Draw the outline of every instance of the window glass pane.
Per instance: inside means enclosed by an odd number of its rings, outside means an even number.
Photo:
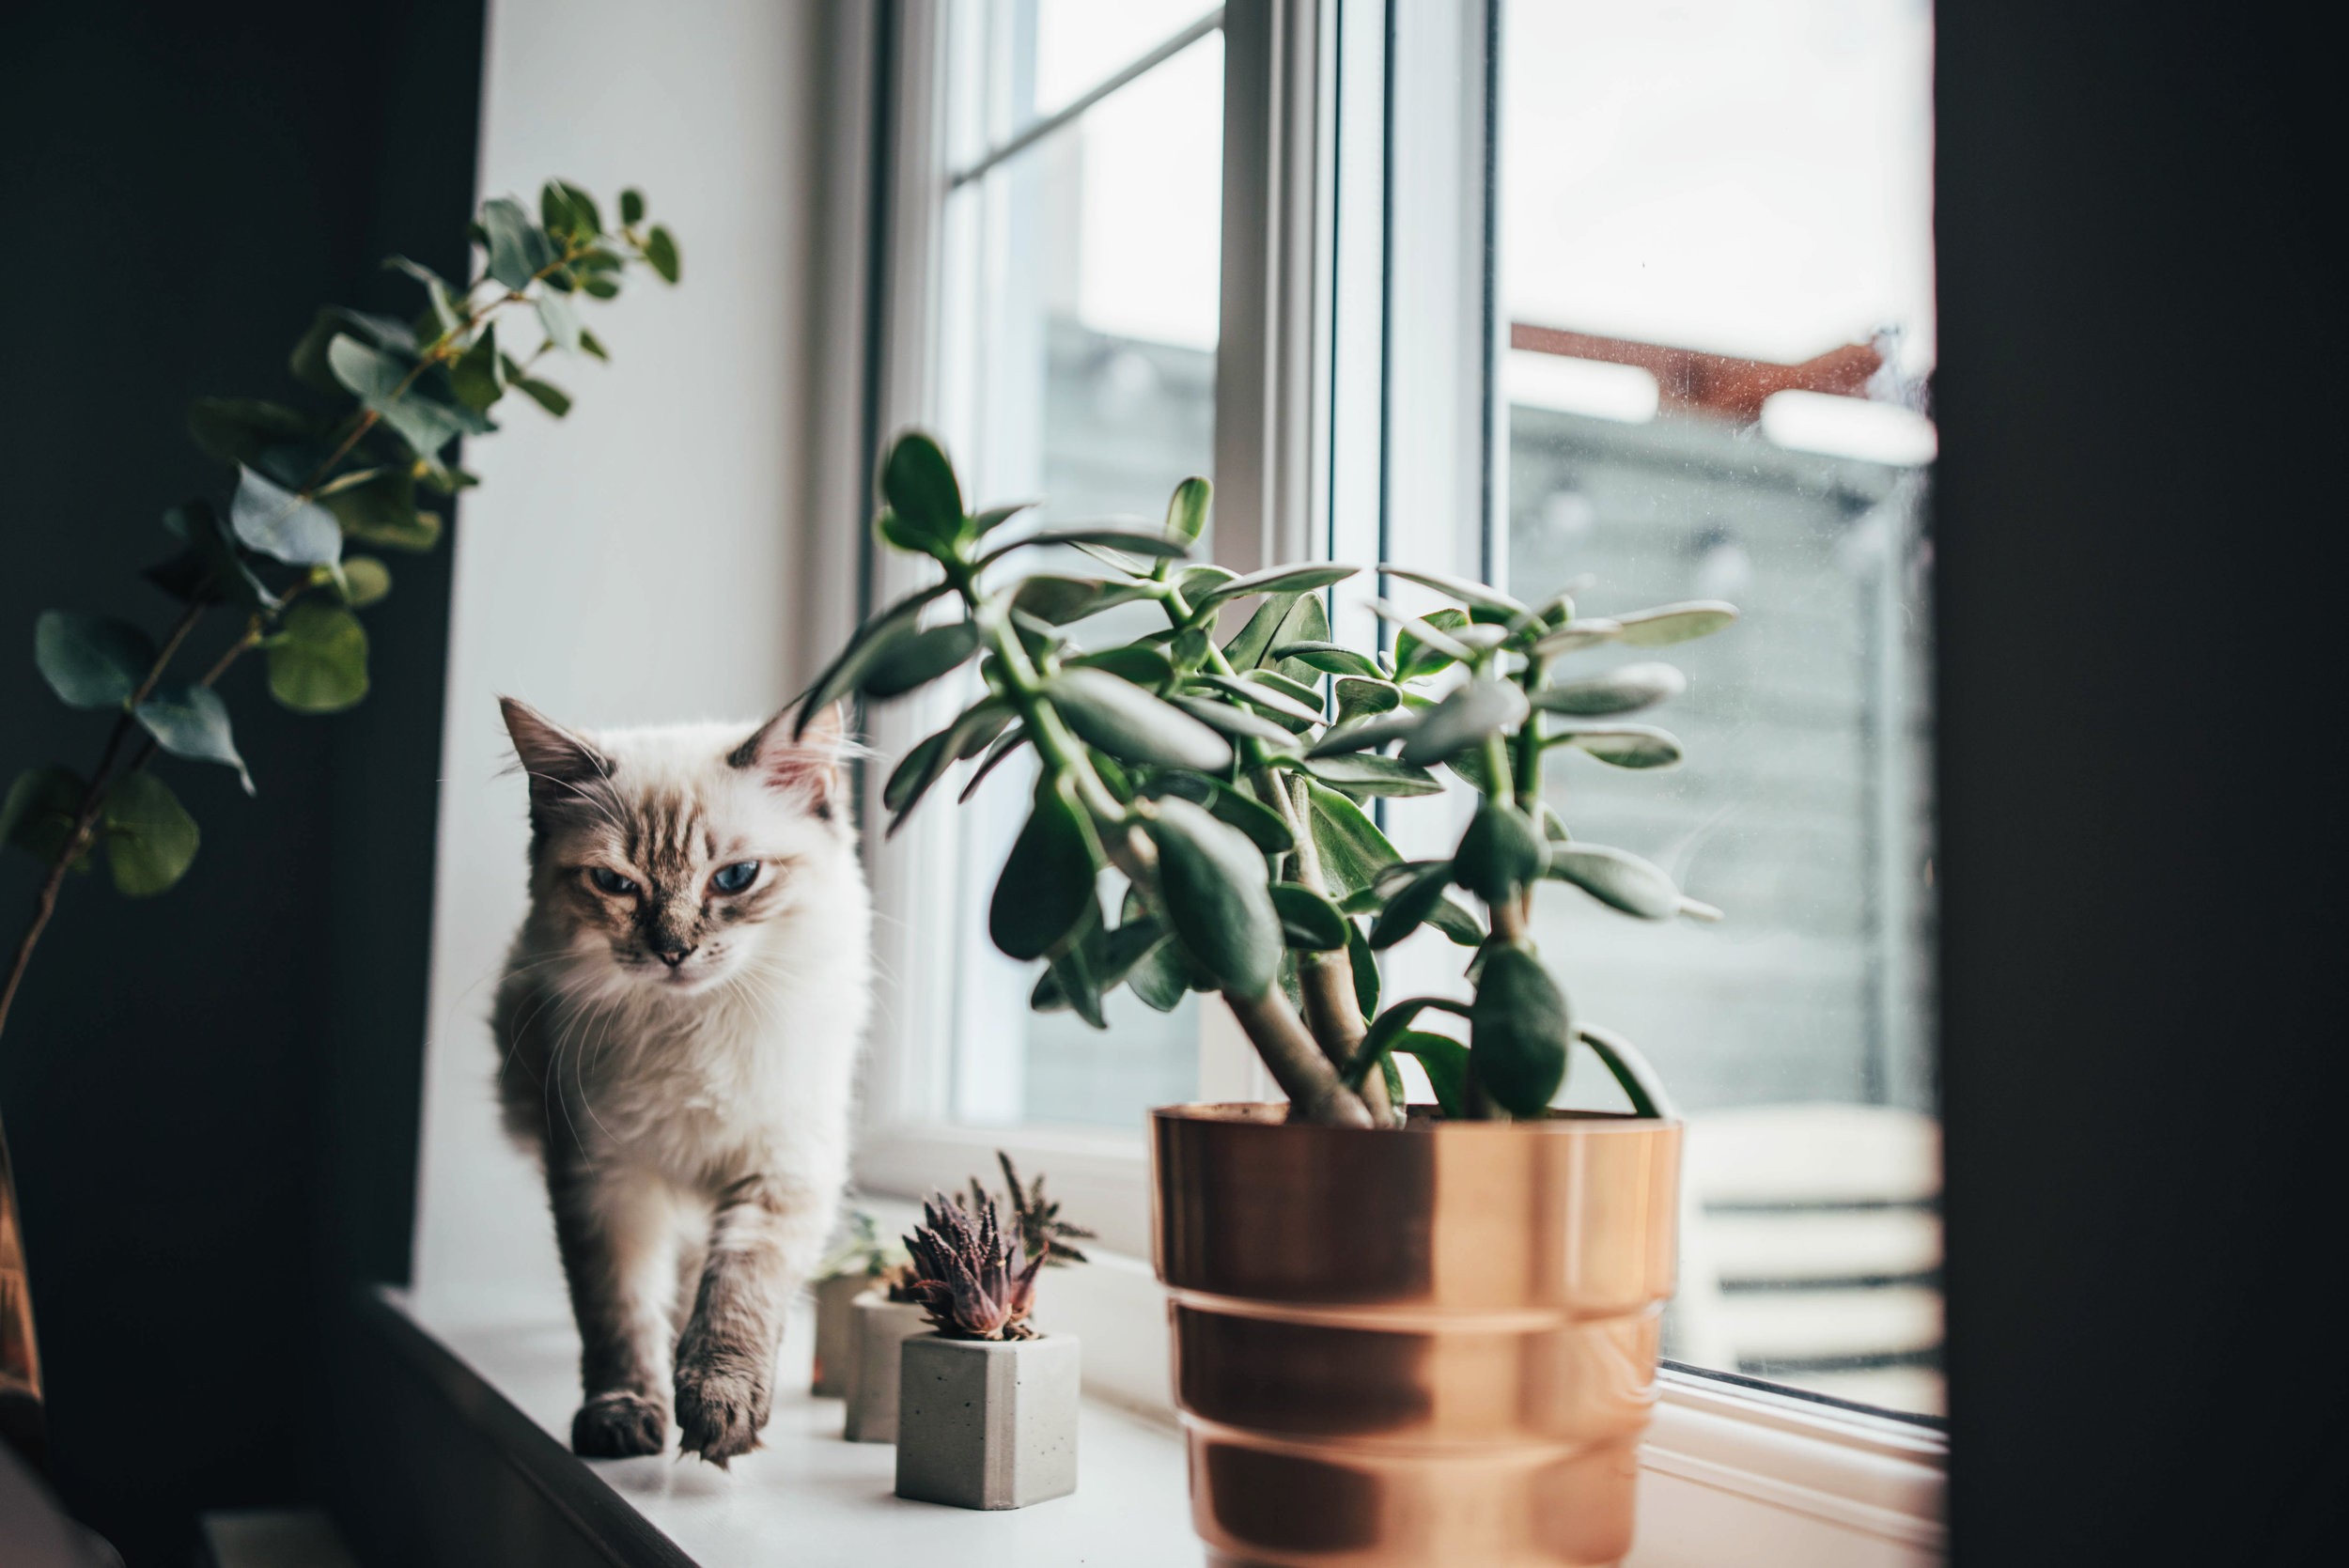
[[[1687,672],[1688,693],[1653,717],[1682,737],[1689,761],[1673,772],[1628,772],[1560,753],[1549,795],[1578,838],[1645,855],[1728,916],[1719,925],[1632,923],[1561,888],[1539,900],[1538,938],[1564,962],[1579,1009],[1641,1044],[1689,1113],[1688,1252],[1665,1355],[1901,1409],[1939,1409],[1938,1164],[1933,1097],[1933,947],[1927,380],[1932,365],[1930,9],[1920,0],[1690,0],[1664,8],[1578,0],[1511,0],[1506,12],[1501,161],[1508,586],[1531,601],[1572,584],[1583,613],[1724,598],[1745,612],[1732,630],[1687,646],[1581,656],[1588,668],[1662,659]]]
[[[1039,498],[1038,519],[1159,518],[1176,482],[1211,469],[1221,215],[1221,37],[1213,32],[1087,110],[1079,119],[955,190],[946,206],[944,427],[974,495],[990,501]],[[986,941],[984,910],[1024,810],[1032,773],[1019,761],[999,768],[957,817],[967,939],[958,956],[954,1106],[965,1122],[1097,1125],[1139,1133],[1147,1106],[1195,1097],[1199,1049],[1196,1000],[1160,1016],[1122,989],[1108,1001],[1109,1031],[1095,1032],[1070,1013],[1034,1015],[1025,1003],[1041,966],[1012,964]],[[1200,17],[1197,4],[1113,6],[1016,0],[961,10],[959,89],[982,101],[956,106],[960,124],[991,127],[957,160],[965,168],[1015,130],[1082,95]],[[1156,625],[1155,609],[1140,605],[1073,629],[1080,644]],[[1091,563],[1074,553],[1036,568],[1084,573]]]

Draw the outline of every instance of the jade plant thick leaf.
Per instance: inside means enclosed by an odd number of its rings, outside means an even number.
[[[647,225],[642,194],[622,192],[614,227],[586,192],[558,179],[543,187],[536,218],[512,198],[488,201],[470,232],[481,256],[479,274],[459,284],[400,256],[384,264],[420,286],[425,305],[411,320],[328,305],[292,349],[288,370],[303,391],[287,402],[230,396],[197,399],[187,419],[191,439],[223,466],[222,494],[189,500],[163,514],[174,552],[141,574],[179,609],[160,640],[129,622],[73,610],[46,611],[34,626],[34,661],[52,691],[68,706],[114,715],[87,773],[58,766],[29,768],[9,784],[0,810],[0,842],[35,856],[48,870],[0,997],[1,1027],[69,870],[87,871],[101,851],[119,893],[143,897],[168,891],[194,862],[198,825],[150,765],[159,753],[233,769],[247,794],[255,791],[218,682],[246,652],[262,651],[270,695],[298,713],[336,713],[363,700],[369,688],[367,632],[357,613],[391,592],[392,571],[371,550],[428,551],[443,531],[436,506],[476,481],[458,464],[456,443],[496,431],[491,415],[511,391],[560,418],[571,396],[541,375],[552,358],[609,355],[583,319],[582,302],[612,300],[640,267],[674,285],[680,274],[677,246],[664,226]],[[227,641],[199,652],[200,631],[214,609],[229,613]]]
[[[881,468],[880,539],[935,563],[943,579],[871,617],[810,691],[803,716],[844,697],[892,701],[975,662],[983,693],[900,761],[880,792],[893,832],[958,762],[973,763],[964,800],[1010,754],[1034,754],[1033,800],[990,905],[989,935],[1012,957],[1046,961],[1031,1001],[1103,1025],[1102,998],[1121,985],[1161,1012],[1191,991],[1219,991],[1302,1120],[1369,1127],[1401,1125],[1399,1054],[1419,1060],[1448,1118],[1538,1117],[1560,1090],[1575,1041],[1586,1041],[1643,1112],[1669,1103],[1636,1053],[1615,1037],[1584,1028],[1529,936],[1531,899],[1544,880],[1567,883],[1619,912],[1647,920],[1719,917],[1631,852],[1572,840],[1542,794],[1549,753],[1630,769],[1676,766],[1683,748],[1667,731],[1630,719],[1686,689],[1679,670],[1652,660],[1573,676],[1561,664],[1595,648],[1659,646],[1715,632],[1736,619],[1735,607],[1710,600],[1584,617],[1565,594],[1531,606],[1487,585],[1392,567],[1378,569],[1455,601],[1423,616],[1373,599],[1394,631],[1391,649],[1333,643],[1320,593],[1359,568],[1314,562],[1240,575],[1188,559],[1207,518],[1208,484],[1194,477],[1176,489],[1161,529],[1112,524],[998,536],[1020,507],[972,512],[945,453],[919,431],[898,438]],[[1439,792],[1449,773],[1483,797],[1449,857],[1406,862],[1361,807],[1370,800]],[[1425,926],[1469,950],[1473,1001],[1418,996],[1381,1003],[1376,955]],[[1120,644],[1081,648],[1065,629],[1100,609],[1155,603],[1165,623]],[[1022,551],[1074,545],[1097,564],[1090,576],[1016,572]],[[1228,641],[1215,635],[1221,611],[1253,598],[1254,609]],[[1097,890],[1108,866],[1127,882],[1113,924]],[[1456,1016],[1465,1039],[1419,1026],[1432,1013]]]

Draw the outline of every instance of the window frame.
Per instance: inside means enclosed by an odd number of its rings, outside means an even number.
[[[1506,0],[1233,0],[1222,8],[1225,63],[1222,287],[1216,372],[1217,559],[1242,572],[1283,559],[1392,560],[1477,578],[1505,568],[1505,452],[1494,361],[1506,324],[1492,285],[1496,55]],[[863,148],[841,171],[870,203],[861,225],[845,193],[829,205],[840,224],[817,316],[863,323],[826,337],[832,384],[860,386],[859,419],[832,421],[816,467],[817,510],[863,540],[855,553],[832,549],[811,579],[863,613],[923,584],[921,567],[870,548],[868,479],[890,432],[939,419],[944,202],[953,174],[944,116],[947,0],[885,0],[850,40],[870,88],[840,95],[832,145]],[[1940,1560],[1947,1443],[1940,1430],[1686,1368],[1659,1373],[1659,1418],[1643,1452],[1641,1568],[1706,1561],[1732,1542],[1744,1562],[1921,1563]],[[1078,1332],[1099,1320],[1087,1383],[1123,1402],[1166,1414],[1164,1327],[1132,1322],[1150,1303],[1147,1152],[1140,1137],[1063,1127],[964,1126],[950,1119],[953,986],[915,984],[886,994],[870,1033],[855,1177],[864,1191],[904,1198],[958,1185],[1002,1148],[1032,1169],[1048,1169],[1062,1199],[1097,1224],[1111,1265],[1056,1278],[1061,1308]],[[947,846],[923,812],[892,842],[866,835],[879,973],[914,975],[919,953],[951,951],[968,917],[922,873]],[[1200,1008],[1203,1098],[1268,1098],[1268,1079],[1222,1008]],[[914,701],[866,715],[875,755],[893,757],[936,724]],[[1390,537],[1388,517],[1449,494],[1449,514],[1475,520],[1448,540]],[[1361,580],[1339,590],[1331,610],[1342,635],[1362,635],[1375,624],[1361,602],[1383,584]],[[1465,237],[1453,246],[1394,247],[1396,228]],[[879,822],[882,767],[865,768],[863,821]],[[1450,225],[1423,223],[1411,204],[1452,202]],[[1659,1532],[1659,1504],[1683,1516]],[[1362,257],[1382,263],[1366,285]]]

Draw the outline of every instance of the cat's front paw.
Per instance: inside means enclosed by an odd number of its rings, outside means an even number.
[[[770,1396],[764,1379],[717,1362],[688,1358],[677,1374],[675,1390],[682,1452],[695,1452],[724,1468],[732,1458],[754,1450],[770,1413]]]
[[[583,1457],[617,1458],[661,1453],[665,1444],[666,1414],[655,1398],[630,1390],[610,1390],[591,1396],[575,1415],[572,1431],[572,1451]]]

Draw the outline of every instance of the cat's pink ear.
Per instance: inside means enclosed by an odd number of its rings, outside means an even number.
[[[844,705],[834,703],[810,716],[795,737],[792,708],[778,714],[729,754],[727,761],[737,768],[754,769],[770,788],[809,797],[814,813],[829,822],[845,800],[846,782],[841,768],[848,746]]]
[[[550,720],[530,706],[509,697],[499,697],[501,710],[520,763],[528,779],[533,820],[537,825],[548,813],[584,807],[593,797],[594,787],[611,776],[612,763],[587,740]]]

